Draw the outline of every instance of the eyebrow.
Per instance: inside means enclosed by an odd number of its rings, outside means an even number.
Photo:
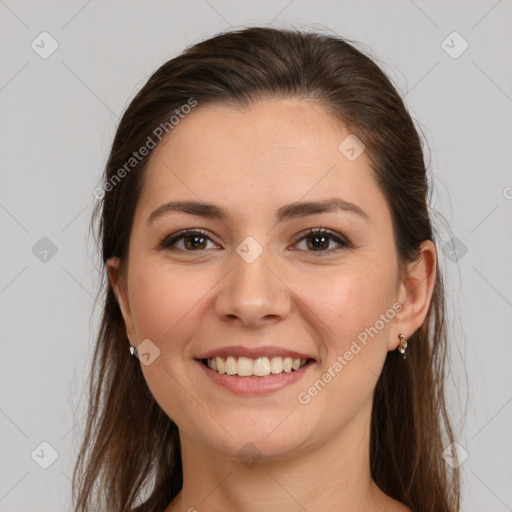
[[[298,202],[285,205],[278,209],[275,215],[275,219],[278,223],[317,214],[340,211],[353,213],[368,221],[369,217],[367,213],[358,206],[353,203],[344,200],[340,198],[331,198],[319,201],[303,202]],[[225,221],[229,218],[229,214],[227,210],[214,204],[197,201],[190,201],[172,201],[165,203],[160,206],[149,215],[147,222],[149,224],[159,217],[172,212],[189,214],[197,216]]]

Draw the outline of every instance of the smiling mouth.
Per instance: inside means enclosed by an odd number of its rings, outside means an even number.
[[[230,356],[226,357],[219,357],[204,359],[200,360],[205,366],[216,373],[239,377],[266,377],[272,375],[278,375],[298,371],[308,364],[313,362],[313,359],[303,359],[287,357],[262,357],[255,359],[244,357],[239,357]]]

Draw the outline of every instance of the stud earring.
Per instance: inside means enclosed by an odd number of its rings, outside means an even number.
[[[405,351],[406,353],[407,345],[408,347],[407,340],[405,334],[399,334],[400,343],[398,348],[397,349],[403,356],[404,360],[407,357]]]
[[[138,359],[138,353],[137,349],[131,346],[129,347],[130,353],[132,356],[136,356]]]

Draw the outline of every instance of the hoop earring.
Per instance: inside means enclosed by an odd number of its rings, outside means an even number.
[[[401,353],[402,354],[404,359],[406,359],[406,351],[408,344],[407,345],[407,340],[405,334],[399,334],[400,343],[397,349],[399,353]]]

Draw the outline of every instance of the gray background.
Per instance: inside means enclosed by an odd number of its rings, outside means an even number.
[[[87,229],[96,187],[106,160],[118,118],[137,90],[158,66],[191,44],[228,27],[264,24],[327,29],[362,43],[392,77],[428,141],[435,192],[431,204],[447,219],[450,229],[439,223],[441,258],[447,277],[453,352],[450,401],[458,428],[457,439],[469,456],[462,465],[464,511],[504,512],[512,510],[512,449],[510,439],[512,420],[512,345],[509,334],[512,327],[512,239],[511,235],[512,201],[512,69],[512,3],[508,0],[463,2],[419,1],[262,1],[251,3],[215,0],[176,2],[79,1],[39,2],[0,1],[0,107],[2,112],[0,214],[3,249],[0,253],[1,358],[0,385],[0,511],[70,510],[70,477],[84,420],[84,389],[97,319],[92,311],[98,284],[98,259]],[[42,52],[51,49],[49,36],[38,36],[45,30],[58,42],[58,49],[45,60],[30,47],[33,40]],[[46,470],[39,466],[52,463],[52,449],[39,443],[48,442],[59,455]],[[466,365],[469,387],[461,369]],[[463,37],[448,37],[455,30]],[[466,40],[469,47],[459,56]]]

